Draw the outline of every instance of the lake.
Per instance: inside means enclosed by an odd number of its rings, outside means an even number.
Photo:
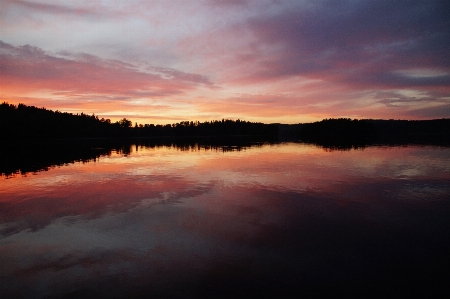
[[[100,148],[91,148],[96,154],[88,158],[55,163],[29,171],[14,171],[0,176],[0,293],[2,298],[112,298],[119,297],[154,298],[233,298],[258,296],[279,297],[355,295],[362,297],[381,297],[414,295],[435,296],[449,291],[450,272],[450,148],[433,146],[377,146],[341,150],[300,143],[260,144],[244,146],[167,145],[159,146],[136,144],[107,152]]]

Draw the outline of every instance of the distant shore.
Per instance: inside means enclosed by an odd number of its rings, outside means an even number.
[[[173,124],[157,125],[149,124],[133,125],[132,121],[125,118],[113,123],[108,119],[100,118],[94,115],[80,114],[75,115],[70,113],[49,110],[21,104],[13,105],[5,102],[0,105],[0,143],[9,143],[15,140],[29,141],[34,140],[121,140],[125,139],[134,140],[171,140],[176,141],[225,143],[239,141],[268,141],[272,142],[287,141],[300,141],[333,146],[357,144],[365,145],[376,144],[400,144],[417,143],[450,144],[450,119],[418,120],[385,120],[363,119],[358,120],[346,118],[328,119],[312,123],[286,124],[268,124],[236,120],[225,119],[202,122],[196,121],[185,121]]]

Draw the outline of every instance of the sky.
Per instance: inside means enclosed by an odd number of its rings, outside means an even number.
[[[0,0],[0,102],[18,103],[67,112],[93,114],[116,121],[124,117],[141,124],[164,124],[190,120],[206,121],[225,118],[268,123],[299,123],[317,121],[325,118],[428,119],[450,118],[450,2],[446,0],[348,0],[284,0],[102,0],[52,1]]]

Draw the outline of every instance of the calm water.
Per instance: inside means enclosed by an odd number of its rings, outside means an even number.
[[[357,294],[378,296],[415,294],[434,295],[448,292],[450,239],[450,149],[437,147],[372,147],[361,150],[329,151],[312,145],[285,143],[243,148],[239,150],[201,147],[156,147],[134,146],[124,152],[114,152],[89,161],[71,163],[39,172],[0,178],[0,290],[1,298],[108,297],[202,298],[215,297],[237,298],[263,294],[273,297],[304,294],[317,295]]]

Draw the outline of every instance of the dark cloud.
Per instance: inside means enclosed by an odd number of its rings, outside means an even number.
[[[206,85],[213,86],[212,82],[205,76],[199,74],[195,74],[189,73],[184,72],[169,68],[153,67],[152,67],[147,68],[153,72],[154,72],[162,74],[164,77],[169,78],[174,78],[178,79],[182,81],[191,82],[195,82],[200,83]]]
[[[405,104],[411,104],[424,103],[431,104],[429,103],[438,104],[446,104],[450,105],[450,100],[446,100],[431,98],[415,98],[407,97],[400,95],[398,95],[394,98],[389,98],[381,100],[378,102],[384,104],[389,107],[401,107]]]
[[[404,117],[416,119],[428,119],[445,118],[450,115],[450,101],[448,97],[442,96],[437,92],[431,92],[425,97],[415,97],[407,96],[398,92],[378,92],[378,97],[383,98],[376,103],[382,104],[391,109],[401,109]]]
[[[448,73],[450,66],[450,59],[448,53],[450,46],[450,5],[443,1],[375,1],[323,1],[305,8],[290,9],[274,16],[253,18],[247,24],[257,37],[259,44],[269,46],[281,45],[283,51],[266,59],[261,63],[262,69],[253,75],[267,79],[295,75],[319,77],[351,84],[358,83],[366,85],[400,87],[431,86],[449,86],[449,75],[421,78],[403,76],[392,73],[395,71],[414,68],[418,69],[422,68],[435,69]]]
[[[425,118],[448,118],[450,114],[450,103],[448,104],[442,105],[417,109],[415,109],[409,112],[410,116],[414,117]]]
[[[389,72],[389,69],[384,72],[380,71],[376,72],[372,72],[369,70],[357,72],[356,76],[352,74],[343,74],[342,80],[350,82],[354,85],[360,85],[365,88],[369,85],[387,88],[423,88],[425,89],[435,87],[443,87],[450,86],[450,75],[424,76],[411,76]]]

